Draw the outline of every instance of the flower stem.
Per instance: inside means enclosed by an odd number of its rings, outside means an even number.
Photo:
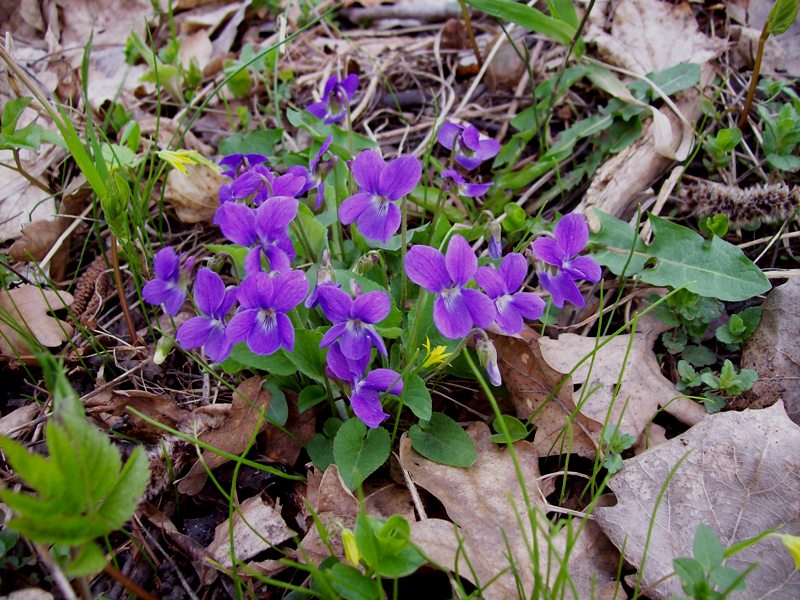
[[[338,214],[340,203],[340,189],[341,191],[339,175],[338,164],[337,162],[333,167],[334,175],[335,192],[334,196],[335,200],[335,210],[336,216],[335,220],[336,226],[336,236],[339,249],[339,257],[341,261],[345,261],[344,236],[343,228],[339,217],[338,219]]]
[[[743,109],[738,122],[738,128],[742,131],[747,123],[748,116],[753,103],[757,85],[765,46],[769,33],[768,29],[769,21],[767,21],[764,26],[760,35],[758,44],[756,57],[753,69],[752,77]]]
[[[483,68],[483,59],[477,44],[468,8],[464,0],[459,0],[469,40],[479,68]]]
[[[408,292],[408,280],[405,267],[405,259],[407,251],[407,223],[408,217],[407,198],[403,197],[401,201],[401,210],[402,214],[401,227],[401,276],[402,278],[400,304],[401,310],[405,310],[405,305]]]
[[[296,219],[292,224],[294,229],[304,248],[304,252],[306,253],[306,259],[313,263],[317,262],[316,256],[312,249],[304,228],[300,219]]]
[[[131,340],[131,345],[138,345],[138,338],[132,317],[127,302],[124,290],[119,263],[119,259],[117,243],[115,235],[110,233],[111,253],[111,259],[115,283],[120,303],[126,324]]]

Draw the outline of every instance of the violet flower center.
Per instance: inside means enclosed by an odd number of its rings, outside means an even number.
[[[454,287],[447,288],[441,292],[441,296],[447,308],[450,309],[453,307],[456,301],[459,297],[461,293],[461,289],[456,286],[452,286]]]

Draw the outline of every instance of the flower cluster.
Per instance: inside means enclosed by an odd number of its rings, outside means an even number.
[[[201,349],[212,362],[225,361],[239,343],[258,356],[295,350],[296,326],[321,327],[320,352],[325,352],[326,372],[348,396],[354,414],[370,427],[376,427],[388,417],[382,406],[381,394],[403,394],[403,376],[385,365],[397,365],[398,355],[389,352],[380,326],[393,312],[391,295],[379,285],[364,292],[354,280],[337,283],[329,249],[324,249],[317,272],[315,289],[310,293],[307,274],[295,266],[297,255],[294,240],[305,236],[297,217],[302,202],[321,210],[324,203],[326,178],[336,159],[335,152],[348,156],[328,138],[308,152],[309,166],[295,165],[281,172],[274,170],[266,156],[252,153],[227,156],[219,163],[228,181],[219,191],[220,205],[212,220],[230,242],[244,250],[239,285],[226,286],[221,276],[209,268],[200,268],[194,280],[193,301],[196,315],[181,323],[175,335],[178,344],[186,350]],[[496,352],[485,331],[492,328],[510,336],[520,333],[526,320],[536,320],[545,312],[545,299],[525,288],[530,282],[528,257],[515,251],[504,254],[499,222],[490,212],[487,230],[489,256],[482,263],[464,236],[451,234],[445,250],[417,243],[406,250],[403,266],[408,279],[433,295],[433,322],[443,337],[456,340],[474,336],[475,347],[493,385],[501,384]],[[399,230],[403,217],[401,205],[422,180],[422,163],[414,156],[400,156],[387,162],[377,150],[364,150],[348,162],[351,192],[337,207],[329,207],[324,218],[338,218],[341,225],[356,224],[362,237],[385,244]],[[580,255],[588,241],[588,226],[580,214],[567,214],[556,224],[552,236],[535,238],[527,255],[533,257],[539,282],[559,308],[566,302],[584,306],[577,280],[599,281],[601,268],[591,259]],[[499,143],[482,135],[474,126],[445,122],[438,134],[438,142],[450,152],[450,164],[438,175],[443,197],[449,192],[456,194],[452,201],[484,195],[493,183],[468,181],[469,173],[499,153]],[[143,287],[143,299],[160,306],[170,315],[177,315],[185,303],[194,263],[167,246],[156,254],[153,266],[154,278]],[[328,80],[321,100],[306,109],[329,125],[342,121],[359,82],[354,74],[340,81],[335,76]],[[339,244],[338,268],[349,262],[359,274],[366,265],[387,264],[376,249],[360,257]],[[420,365],[404,365],[408,369],[425,369],[446,363],[453,354],[442,344],[432,349],[428,338]],[[384,366],[372,368],[373,359]],[[350,294],[341,284],[350,283]],[[302,303],[307,309],[295,310]]]

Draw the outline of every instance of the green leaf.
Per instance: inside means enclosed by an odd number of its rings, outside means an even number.
[[[275,128],[242,133],[236,133],[220,141],[218,150],[220,155],[227,155],[239,153],[256,153],[268,156],[272,155],[276,146],[281,140],[283,136],[283,129]]]
[[[711,365],[715,363],[717,359],[716,354],[704,346],[698,345],[690,345],[685,348],[681,354],[681,358],[696,367],[702,367]]]
[[[800,157],[791,155],[782,155],[771,153],[766,155],[766,160],[768,164],[777,170],[791,172],[793,173],[800,170]]]
[[[717,237],[707,241],[690,229],[670,222],[654,215],[649,216],[655,239],[651,246],[646,246],[629,225],[595,209],[595,214],[601,222],[601,231],[593,237],[593,241],[606,247],[595,254],[595,259],[616,274],[621,274],[629,255],[631,259],[625,274],[631,275],[637,274],[642,281],[657,286],[669,286],[676,288],[685,285],[688,290],[700,295],[728,301],[741,301],[769,290],[771,285],[760,269],[745,256],[740,249]]]
[[[503,20],[511,22],[529,30],[549,36],[564,45],[568,45],[576,32],[577,27],[566,22],[546,15],[540,11],[521,3],[508,0],[467,0],[468,4],[483,12]]]
[[[331,584],[335,590],[343,598],[355,600],[374,600],[375,596],[375,585],[371,579],[367,577],[357,569],[349,565],[338,563],[330,567],[331,580]]]
[[[315,467],[323,471],[334,462],[333,449],[331,441],[323,435],[319,433],[315,433],[310,439],[306,445],[306,450]]]
[[[771,10],[767,20],[766,27],[767,32],[771,35],[778,35],[783,33],[789,29],[797,17],[798,9],[798,0],[776,0]]]
[[[694,557],[702,566],[705,571],[709,571],[721,565],[723,560],[723,548],[719,540],[712,530],[706,525],[701,523],[696,530],[693,547]]]
[[[697,85],[700,81],[701,69],[699,64],[695,63],[681,63],[657,72],[648,74],[648,78],[663,92],[669,96]],[[654,89],[650,88],[649,93],[650,98],[654,100],[661,96]]]
[[[319,347],[320,342],[323,336],[321,332],[302,329],[295,330],[295,344],[294,349],[291,353],[286,353],[286,358],[302,373],[307,376],[320,382],[324,382],[325,377],[324,373],[326,350]]]
[[[510,435],[510,441],[513,442],[521,440],[527,437],[529,432],[524,424],[518,418],[508,415],[501,415]],[[497,418],[492,422],[492,427],[497,433],[491,436],[492,441],[499,443],[508,443],[508,441],[503,433],[499,423],[499,419]]]
[[[77,554],[68,565],[65,570],[67,575],[71,577],[83,577],[93,575],[103,570],[106,564],[106,560],[103,552],[99,546],[93,542],[89,542],[79,547]]]
[[[271,395],[266,415],[270,422],[280,426],[284,426],[288,420],[289,412],[288,404],[284,393],[274,382],[270,381],[265,386]]]
[[[726,128],[717,132],[715,140],[719,149],[723,152],[730,152],[737,146],[742,139],[742,132],[736,127],[732,128]]]
[[[297,219],[305,234],[314,256],[305,258],[309,261],[314,259],[318,259],[327,244],[327,230],[319,221],[315,216],[309,207],[301,203],[298,208]],[[303,244],[296,244],[297,247],[303,248]]]
[[[405,379],[404,387],[402,399],[404,404],[409,407],[414,414],[421,420],[430,420],[432,413],[432,399],[425,383],[419,376],[412,374]]]
[[[298,412],[302,413],[326,400],[326,393],[325,388],[319,385],[308,385],[300,393],[298,399]]]
[[[705,573],[701,564],[695,559],[688,557],[682,557],[673,559],[673,565],[676,573],[679,577],[681,581],[683,591],[691,596],[694,585],[705,580]]]
[[[233,350],[229,359],[222,364],[223,368],[227,372],[231,372],[224,368],[231,361],[248,368],[257,369],[267,373],[282,376],[290,376],[297,372],[297,368],[292,361],[289,360],[283,350],[279,350],[271,355],[258,355],[249,350],[245,344],[241,343],[234,346]]]
[[[32,101],[32,97],[20,97],[8,101],[3,108],[0,132],[6,136],[15,132],[17,123],[22,113],[25,109]]]
[[[412,426],[409,430],[409,434],[414,450],[423,456],[435,462],[452,466],[468,468],[473,465],[477,459],[477,452],[473,441],[455,421],[443,413],[433,413],[430,420],[426,423]]]
[[[367,429],[366,425],[359,419],[354,417],[347,421],[339,428],[333,443],[333,454],[341,476],[346,486],[352,491],[388,459],[391,449],[391,445],[388,432],[384,428]]]
[[[344,160],[352,159],[351,140],[353,145],[353,151],[357,153],[363,150],[376,147],[376,143],[368,137],[350,131],[346,131],[333,124],[325,125],[305,110],[299,111],[288,108],[286,112],[287,120],[295,127],[302,128],[309,132],[316,139],[323,140],[329,136],[333,138],[331,150]]]

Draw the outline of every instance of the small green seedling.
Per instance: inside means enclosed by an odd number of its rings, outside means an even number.
[[[751,337],[760,323],[762,311],[760,307],[749,307],[738,313],[731,315],[728,323],[717,328],[715,334],[717,339],[723,343],[736,346]]]
[[[703,160],[705,167],[710,171],[730,166],[732,159],[731,154],[733,150],[742,140],[742,134],[739,128],[734,127],[720,130],[714,137],[706,140],[704,146],[709,158]]]
[[[602,438],[603,445],[601,446],[604,459],[603,467],[607,469],[610,474],[614,474],[622,468],[623,462],[621,455],[624,451],[632,447],[636,440],[635,437],[629,434],[621,433],[615,425],[610,425],[603,431]]]

